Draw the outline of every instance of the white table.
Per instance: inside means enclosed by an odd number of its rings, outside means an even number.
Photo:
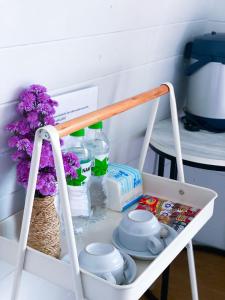
[[[180,130],[182,153],[183,161],[184,165],[208,170],[221,171],[225,172],[225,133],[213,133],[202,130],[195,132],[187,131],[180,120]],[[171,119],[166,119],[155,124],[150,142],[150,146],[154,152],[158,154],[158,176],[164,176],[165,158],[171,161],[170,169],[170,178],[177,179],[177,173],[175,153]],[[169,273],[169,266],[164,272],[162,277],[161,300],[166,300],[168,295]],[[225,255],[225,251],[220,250],[210,247],[201,247],[201,251],[203,249]]]
[[[191,132],[184,129],[183,125],[180,121],[180,133],[181,137],[182,155],[185,162],[200,164],[209,166],[209,168],[225,170],[225,133],[211,133],[203,130],[196,132]],[[166,119],[155,124],[151,140],[151,146],[157,150],[157,152],[161,152],[168,156],[175,157],[175,152],[173,140],[172,124],[170,119]]]

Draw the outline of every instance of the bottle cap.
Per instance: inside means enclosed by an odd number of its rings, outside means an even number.
[[[102,129],[103,127],[103,122],[101,121],[99,122],[91,125],[87,128],[94,129]]]
[[[85,134],[85,130],[84,129],[80,129],[80,130],[74,132],[70,134],[70,136],[79,137],[86,135]]]

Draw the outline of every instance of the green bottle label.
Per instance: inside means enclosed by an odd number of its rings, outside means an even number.
[[[106,174],[108,169],[109,158],[109,154],[103,154],[105,155],[101,155],[95,156],[95,157],[91,171],[92,175],[95,176],[102,176]]]
[[[67,184],[73,186],[81,186],[85,184],[89,179],[91,175],[91,161],[88,161],[80,164],[81,167],[78,169],[77,170],[77,177],[75,178],[68,177],[67,180]]]

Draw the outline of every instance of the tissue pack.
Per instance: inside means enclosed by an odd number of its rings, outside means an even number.
[[[142,182],[142,178],[140,173],[138,170],[127,165],[114,163],[109,163],[108,173],[104,180],[103,184],[107,199],[107,207],[112,210],[117,211],[122,211],[124,210],[139,200],[139,199],[143,193]]]

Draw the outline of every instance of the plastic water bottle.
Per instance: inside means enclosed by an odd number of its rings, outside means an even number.
[[[88,127],[88,132],[86,138],[86,143],[91,155],[92,161],[90,188],[91,205],[93,210],[93,219],[99,219],[103,217],[105,213],[106,203],[106,196],[103,187],[104,179],[107,173],[108,168],[109,156],[109,142],[107,138],[102,129],[103,125],[102,121],[92,125]]]
[[[81,233],[86,225],[88,224],[88,218],[91,214],[91,208],[89,190],[89,181],[91,174],[91,163],[90,153],[85,144],[84,139],[85,133],[84,129],[72,133],[66,141],[66,150],[75,153],[79,159],[80,163],[80,167],[77,171],[77,178],[67,177],[67,181],[69,197],[74,228],[75,233]]]

